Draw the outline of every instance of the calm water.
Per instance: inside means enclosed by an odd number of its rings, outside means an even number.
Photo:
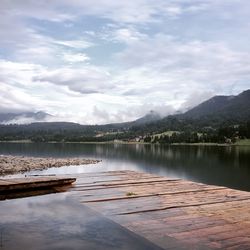
[[[127,169],[140,171],[181,178],[209,184],[221,185],[233,188],[250,191],[250,147],[238,147],[234,146],[230,147],[216,146],[170,146],[148,145],[99,144],[64,144],[42,143],[38,144],[4,143],[0,143],[0,154],[23,155],[30,156],[71,157],[85,157],[99,159],[103,160],[100,164],[87,166],[76,166],[57,168],[53,168],[45,171],[39,172],[39,174],[74,173],[97,171],[114,170]],[[31,174],[38,174],[34,170]]]
[[[159,250],[161,249],[147,240],[133,233],[98,213],[68,197],[66,193],[64,194],[56,194],[4,201],[0,201],[0,249],[7,250],[27,249],[32,250],[67,250],[69,249],[80,250],[84,249],[89,250],[128,250],[132,249],[137,250],[143,250],[147,249],[154,250]]]
[[[74,166],[49,169],[41,172],[33,171],[28,174],[79,173],[83,172],[128,169],[187,179],[204,183],[221,185],[250,191],[250,147],[178,146],[139,145],[87,144],[44,144],[0,143],[0,154],[55,157],[84,157],[102,159],[102,163],[86,166]],[[122,249],[126,250],[135,249],[159,249],[154,244],[132,233],[124,228],[74,200],[65,193],[2,201],[0,201],[0,249],[10,250],[15,249],[51,249],[55,250],[64,249]]]

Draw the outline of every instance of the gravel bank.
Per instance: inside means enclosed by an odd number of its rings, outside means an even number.
[[[53,167],[57,167],[73,165],[78,165],[95,164],[101,161],[99,160],[88,159],[78,158],[42,158],[32,157],[16,156],[12,156],[0,155],[0,175],[3,175],[20,173],[32,170],[42,170],[47,169]]]

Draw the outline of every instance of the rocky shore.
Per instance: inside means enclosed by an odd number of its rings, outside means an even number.
[[[78,165],[95,164],[101,161],[99,160],[88,159],[78,158],[42,158],[32,157],[16,156],[12,156],[0,155],[0,175],[4,175],[11,174],[20,173],[33,170],[42,170],[54,167],[68,166],[73,165]]]

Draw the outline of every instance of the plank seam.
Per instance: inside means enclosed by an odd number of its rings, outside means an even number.
[[[125,215],[141,213],[152,212],[165,210],[179,208],[192,207],[199,206],[210,205],[224,203],[239,201],[250,200],[250,198],[243,198],[241,199],[226,201],[211,202],[205,203],[197,203],[185,205],[179,205],[171,206],[155,209],[142,210],[129,212],[123,213],[119,213],[114,215]]]

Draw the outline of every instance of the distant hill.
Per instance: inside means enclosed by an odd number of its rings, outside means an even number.
[[[45,112],[41,111],[37,112],[31,112],[13,113],[0,113],[0,123],[2,124],[6,124],[15,123],[22,124],[36,122],[41,122],[46,121],[47,118],[51,117],[51,115]]]
[[[36,122],[34,123],[22,125],[17,125],[15,126],[21,126],[24,128],[22,129],[28,128],[28,130],[33,131],[39,131],[44,130],[51,131],[55,131],[66,130],[64,131],[70,130],[74,130],[84,128],[89,126],[81,125],[77,123],[69,122]],[[13,125],[11,126],[14,127],[15,125]]]
[[[250,119],[250,90],[247,90],[236,96],[215,96],[208,100],[202,103],[181,115],[180,116],[181,118],[196,119],[209,118],[207,117],[213,118],[217,118],[229,120],[237,120],[242,121]]]
[[[13,140],[30,139],[34,141],[107,141],[116,139],[121,140],[125,140],[149,134],[160,133],[167,131],[179,131],[191,133],[193,131],[199,132],[206,131],[218,131],[222,127],[229,127],[238,124],[245,124],[250,121],[250,89],[236,96],[216,96],[206,101],[184,113],[169,116],[161,118],[159,114],[153,111],[138,119],[130,122],[118,123],[99,125],[81,125],[76,123],[64,122],[41,122],[41,120],[46,120],[50,115],[44,112],[15,114],[0,114],[0,140]],[[38,121],[28,124],[19,124],[13,121]]]
[[[138,119],[133,122],[132,121],[132,125],[138,125],[145,124],[149,123],[154,122],[161,119],[161,116],[156,112],[152,110],[149,113],[142,117]]]
[[[202,103],[182,114],[171,115],[163,118],[154,122],[149,123],[142,125],[143,124],[130,128],[137,133],[143,134],[148,133],[163,132],[168,130],[189,131],[200,131],[207,128],[217,129],[222,126],[228,126],[245,123],[250,121],[250,90],[247,90],[236,96],[216,96]]]

